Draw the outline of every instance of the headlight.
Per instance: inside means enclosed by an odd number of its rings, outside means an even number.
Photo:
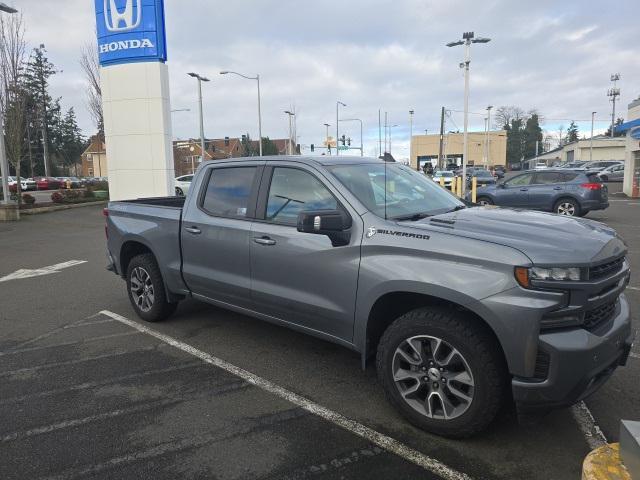
[[[555,281],[580,281],[582,278],[582,270],[578,267],[555,267],[551,268],[531,267],[516,267],[514,272],[516,279],[520,285],[529,289],[531,280]]]

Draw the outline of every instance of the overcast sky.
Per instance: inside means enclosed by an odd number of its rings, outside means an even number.
[[[627,104],[640,94],[640,63],[638,59],[640,3],[636,0],[614,2],[580,0],[521,2],[510,0],[463,1],[459,0],[351,0],[347,1],[237,0],[165,0],[172,109],[188,108],[192,111],[173,113],[173,137],[198,137],[196,82],[185,73],[193,70],[213,79],[203,88],[206,137],[236,136],[248,131],[253,138],[257,138],[257,122],[255,82],[217,74],[224,69],[261,75],[263,106],[263,135],[278,138],[287,137],[288,123],[284,110],[295,107],[298,113],[298,132],[300,144],[322,143],[327,122],[335,132],[335,104],[338,99],[349,105],[341,111],[342,118],[362,118],[365,126],[365,154],[377,154],[378,109],[388,112],[390,124],[400,125],[393,129],[393,154],[400,158],[408,156],[409,109],[415,109],[414,132],[437,131],[441,105],[453,111],[446,128],[462,130],[463,76],[458,64],[463,58],[463,47],[447,48],[445,43],[459,39],[463,31],[475,31],[476,35],[491,37],[491,43],[472,46],[470,111],[470,129],[483,129],[485,106],[516,105],[526,110],[535,108],[546,118],[544,128],[555,133],[559,125],[568,126],[571,119],[580,120],[580,133],[589,133],[591,112],[597,111],[596,131],[606,130],[612,106],[606,96],[611,73],[619,72],[622,78],[618,85],[622,92],[619,113],[626,115]],[[81,45],[95,41],[94,0],[2,0],[24,13],[30,47],[45,43],[50,59],[63,71],[51,81],[52,96],[61,96],[64,107],[74,106],[83,131],[88,135],[95,130],[85,106],[84,81],[78,63]],[[359,127],[354,122],[340,130],[358,143]]]

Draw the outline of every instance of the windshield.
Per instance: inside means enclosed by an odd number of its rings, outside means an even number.
[[[463,203],[447,191],[423,175],[403,165],[394,164],[388,165],[381,163],[373,164],[349,165],[338,165],[329,168],[337,179],[373,213],[383,218],[391,218],[396,219],[418,215],[425,216],[438,214],[464,207]],[[385,187],[385,169],[386,171],[386,190]]]
[[[441,172],[436,172],[435,176],[442,177],[453,177],[453,172],[447,171],[439,171]]]
[[[478,170],[473,173],[474,176],[479,177],[492,177],[491,173],[485,170]]]

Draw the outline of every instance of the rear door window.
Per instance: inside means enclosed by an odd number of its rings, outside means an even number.
[[[505,182],[507,186],[518,186],[529,185],[531,182],[533,178],[533,174],[524,174],[513,178],[509,181]]]
[[[569,182],[574,180],[578,175],[578,173],[562,173],[563,179],[564,182]]]
[[[246,217],[257,167],[231,167],[229,168],[216,168],[212,169],[204,195],[202,199],[201,207],[208,213],[214,216],[231,217]]]
[[[563,174],[558,172],[542,172],[536,174],[535,177],[534,184],[554,184],[562,182],[563,180],[562,178]]]

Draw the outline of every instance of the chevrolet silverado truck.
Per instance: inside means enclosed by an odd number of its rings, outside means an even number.
[[[466,204],[423,175],[403,165],[359,157],[274,157],[205,162],[199,167],[186,197],[166,197],[110,202],[105,210],[109,269],[126,280],[126,290],[135,311],[143,320],[154,322],[168,317],[181,299],[192,298],[307,333],[360,352],[363,367],[374,357],[380,382],[390,402],[414,425],[447,437],[465,437],[481,431],[493,420],[506,400],[526,412],[571,405],[597,390],[628,357],[633,337],[629,308],[624,294],[630,275],[626,245],[613,229],[598,222],[554,214]]]

